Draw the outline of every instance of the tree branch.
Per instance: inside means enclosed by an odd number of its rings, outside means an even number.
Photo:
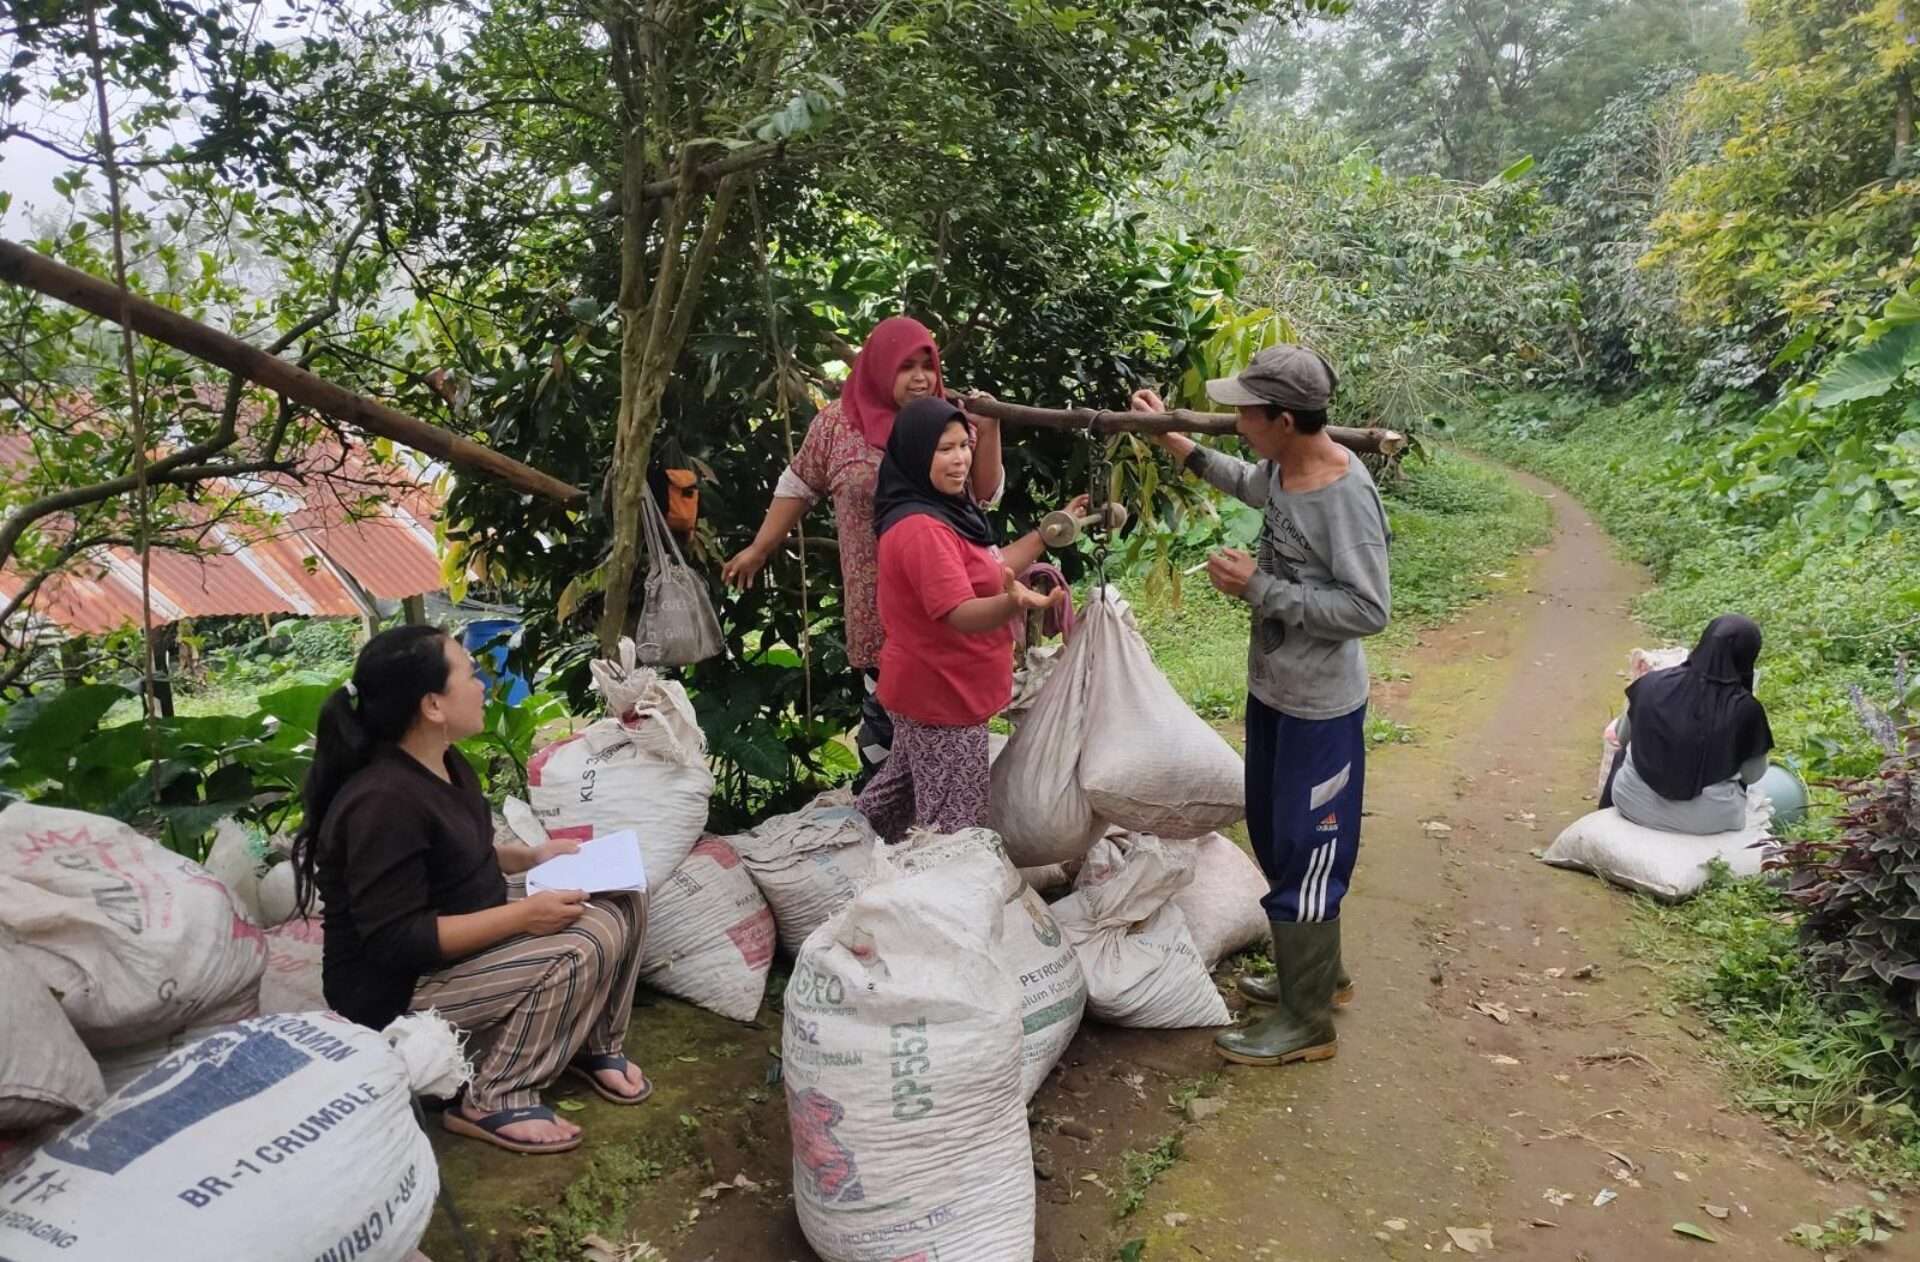
[[[585,499],[580,490],[500,453],[339,386],[219,330],[137,296],[127,300],[133,329],[277,391],[317,412],[439,458],[455,466],[504,481],[518,490],[573,504]],[[0,240],[0,280],[32,289],[108,319],[117,318],[120,294],[109,284],[11,241]],[[190,448],[174,457],[176,465],[202,458],[210,452]],[[4,559],[18,531],[9,536],[0,526],[0,559]]]
[[[1128,433],[1156,434],[1177,432],[1227,436],[1236,432],[1237,419],[1234,415],[1176,409],[1166,413],[1143,413],[1082,408],[1055,409],[1031,407],[994,399],[968,397],[963,400],[966,411],[1012,424],[1071,431],[1077,430],[1101,434]],[[1407,447],[1408,439],[1398,431],[1376,428],[1359,429],[1328,425],[1325,431],[1335,442],[1359,453],[1395,455]]]
[[[372,213],[366,210],[345,236],[335,254],[327,301],[323,306],[298,323],[266,348],[266,353],[277,356],[303,337],[317,329],[339,313],[345,269],[355,244],[371,222]],[[223,407],[220,432],[228,446],[237,436],[238,413],[244,394],[245,377],[233,372]],[[277,432],[284,433],[284,423]]]
[[[697,298],[738,194],[743,176],[733,175],[723,179],[716,193],[700,238],[686,266],[664,350],[668,362],[676,362],[687,339],[698,303]]]

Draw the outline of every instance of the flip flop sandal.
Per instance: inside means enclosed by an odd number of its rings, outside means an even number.
[[[583,1054],[574,1058],[567,1068],[567,1073],[582,1080],[604,1099],[613,1104],[625,1106],[638,1105],[650,1097],[655,1088],[643,1071],[641,1088],[637,1094],[627,1095],[607,1087],[595,1075],[606,1070],[623,1071],[632,1063],[622,1053]]]
[[[500,1133],[505,1126],[527,1121],[558,1121],[553,1110],[543,1105],[538,1105],[497,1111],[477,1119],[468,1117],[457,1108],[449,1108],[443,1115],[443,1128],[452,1133],[480,1140],[509,1151],[524,1154],[540,1154],[565,1152],[579,1147],[583,1138],[579,1133],[568,1139],[540,1142],[518,1140]]]

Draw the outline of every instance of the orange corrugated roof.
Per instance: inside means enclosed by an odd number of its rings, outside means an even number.
[[[357,483],[381,483],[350,493],[329,479],[268,478],[264,483],[284,510],[275,524],[214,522],[209,515],[197,519],[206,529],[206,555],[155,549],[150,562],[151,605],[156,626],[186,618],[225,615],[349,616],[362,612],[354,587],[387,601],[438,590],[445,585],[432,523],[442,507],[433,489],[388,466],[375,466],[363,448],[330,452],[321,466]],[[45,584],[30,600],[31,615],[78,634],[101,634],[142,622],[139,558],[131,548],[96,549]],[[34,458],[29,441],[17,434],[0,436],[0,478]],[[10,566],[0,570],[0,602],[20,592],[25,578]],[[188,503],[183,510],[193,520],[198,507]],[[221,496],[233,494],[232,486],[217,486]]]

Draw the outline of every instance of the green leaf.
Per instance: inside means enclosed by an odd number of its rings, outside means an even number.
[[[1810,327],[1790,341],[1769,363],[1769,371],[1777,371],[1799,361],[1814,346],[1818,339],[1818,328]]]
[[[734,761],[749,775],[762,780],[778,782],[785,780],[789,772],[789,756],[785,745],[774,733],[764,730],[756,730],[743,736],[736,735],[725,742],[723,752]]]
[[[1530,154],[1516,161],[1482,186],[1490,189],[1502,185],[1516,182],[1531,172],[1536,164],[1536,159]]]
[[[1717,1237],[1698,1225],[1688,1222],[1676,1222],[1672,1227],[1673,1232],[1680,1235],[1710,1243],[1718,1243]]]
[[[858,755],[844,743],[838,740],[829,740],[818,747],[815,751],[815,756],[824,770],[834,773],[857,774],[861,768]]]
[[[1818,388],[1811,402],[1816,409],[1831,408],[1845,403],[1880,397],[1893,387],[1920,353],[1920,322],[1896,326],[1870,346],[1848,353],[1837,360],[1821,375]]]
[[[261,711],[278,719],[287,727],[310,734],[316,730],[320,711],[336,685],[328,684],[310,684],[292,687],[261,696],[258,703]]]
[[[587,1106],[585,1102],[577,1099],[562,1099],[555,1102],[555,1108],[568,1113],[584,1111]]]
[[[70,756],[96,731],[98,723],[114,705],[133,694],[118,686],[97,684],[68,688],[41,703],[36,699],[16,705],[8,715],[7,732],[15,761],[21,766],[57,777],[66,769]]]

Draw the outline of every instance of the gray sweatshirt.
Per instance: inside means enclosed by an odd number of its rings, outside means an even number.
[[[1348,473],[1327,486],[1304,492],[1283,491],[1279,467],[1267,460],[1253,465],[1202,446],[1189,457],[1188,468],[1215,487],[1264,512],[1256,569],[1243,596],[1254,612],[1249,659],[1249,691],[1263,703],[1285,715],[1310,721],[1346,716],[1368,700],[1370,681],[1361,639],[1385,629],[1390,613],[1388,550],[1391,532],[1378,491],[1361,460],[1352,458]]]

